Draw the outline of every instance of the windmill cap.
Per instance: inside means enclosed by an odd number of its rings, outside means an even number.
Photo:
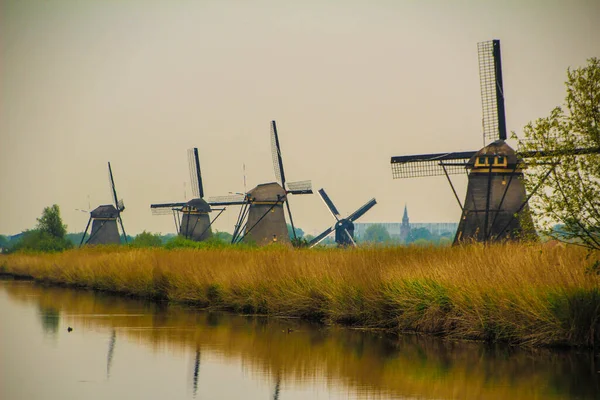
[[[117,218],[117,217],[119,213],[116,208],[112,205],[102,205],[91,211],[91,217],[94,218]]]
[[[491,143],[480,150],[473,155],[469,160],[467,164],[468,167],[473,167],[477,158],[484,156],[502,156],[507,158],[508,165],[514,165],[522,161],[517,155],[514,149],[512,149],[504,140],[500,139]]]
[[[187,206],[196,210],[199,212],[211,212],[211,208],[209,204],[203,199],[199,198],[195,199],[193,199],[186,203],[186,207]]]
[[[248,192],[248,195],[252,198],[257,201],[278,201],[286,197],[286,192],[281,185],[275,182],[270,183],[260,184]]]

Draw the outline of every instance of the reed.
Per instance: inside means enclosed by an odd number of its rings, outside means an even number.
[[[84,248],[55,254],[14,254],[0,257],[1,268],[6,273],[31,276],[38,280],[193,304],[203,308],[231,310],[237,312],[302,318],[367,328],[379,328],[400,332],[405,331],[422,332],[450,337],[535,346],[595,346],[600,336],[600,277],[588,268],[600,259],[600,253],[590,253],[577,247],[511,244],[489,246],[476,245],[444,248],[393,247],[383,248],[300,250],[272,247],[257,249],[216,248],[208,249],[138,249],[111,247]]]

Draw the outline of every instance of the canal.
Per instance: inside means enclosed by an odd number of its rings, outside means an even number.
[[[291,319],[281,319],[198,311],[188,306],[160,304],[90,291],[44,286],[31,282],[0,279],[0,399],[270,399],[345,399],[349,398],[406,399],[600,399],[600,367],[598,355],[588,351],[535,349],[529,350],[467,342],[456,342],[415,335],[396,336],[383,333],[317,325]]]

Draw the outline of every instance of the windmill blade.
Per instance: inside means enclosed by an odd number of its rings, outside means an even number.
[[[122,218],[121,218],[119,214],[118,218],[117,218],[121,226],[125,243],[128,243],[127,236],[124,227]]]
[[[322,188],[318,190],[318,192],[320,196],[326,205],[333,216],[336,220],[339,220],[340,213],[339,212],[323,188]]]
[[[311,248],[317,245],[335,230],[335,225],[334,225],[323,232],[317,236],[312,240],[311,240],[308,245],[310,249]]]
[[[152,208],[151,211],[152,215],[170,215],[173,211],[174,210],[179,210],[181,209],[171,208]]]
[[[285,176],[282,159],[280,147],[277,130],[276,123],[273,119],[271,122],[271,143],[272,155],[274,167],[275,174],[277,182],[285,189]]]
[[[203,186],[200,167],[198,152],[198,148],[193,148],[188,150],[188,159],[192,191],[196,198],[203,198],[204,196]]]
[[[372,208],[377,203],[375,198],[373,198],[366,203],[349,216],[346,218],[350,221],[353,222],[359,218]]]
[[[209,197],[207,202],[212,206],[240,205],[246,204],[248,201],[245,195],[241,194],[233,194],[235,195],[219,196]]]
[[[311,194],[313,193],[312,188],[312,183],[309,179],[304,181],[300,181],[292,182],[288,182],[286,192],[294,195],[299,194]]]
[[[164,215],[171,214],[172,210],[175,209],[179,209],[185,205],[187,203],[163,203],[161,204],[151,204],[150,208],[153,215]]]
[[[494,141],[499,139],[506,140],[506,128],[502,74],[501,64],[500,41],[497,40],[478,43],[478,53],[483,119],[483,134],[484,140]]]
[[[477,151],[468,151],[466,152],[440,153],[402,156],[392,157],[391,162],[392,173],[394,179],[433,176],[441,176],[445,175],[442,163],[446,168],[447,174],[463,174],[468,161]]]
[[[119,203],[118,199],[112,171],[110,162],[108,162],[109,174],[109,179],[115,207],[118,211],[123,211],[119,209]]]
[[[353,247],[357,247],[357,245],[349,231],[345,228],[344,229],[344,230],[347,236],[350,240],[353,246]]]

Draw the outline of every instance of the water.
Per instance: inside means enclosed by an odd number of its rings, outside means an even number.
[[[0,280],[0,399],[237,399],[343,399],[350,398],[403,399],[426,398],[439,399],[464,398],[483,399],[600,399],[600,359],[589,352],[540,350],[528,351],[501,346],[491,347],[476,343],[451,342],[413,335],[400,337],[349,329],[324,327],[299,321],[201,312],[182,306],[167,306],[95,292],[42,286],[30,282]]]

